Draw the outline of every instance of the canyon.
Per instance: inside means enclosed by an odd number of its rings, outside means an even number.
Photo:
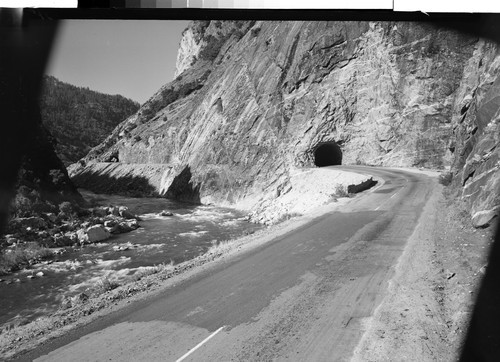
[[[445,23],[362,21],[193,21],[184,32],[178,53],[176,78],[161,88],[131,116],[118,125],[108,137],[85,157],[69,167],[69,173],[78,186],[99,192],[110,179],[124,193],[129,188],[138,193],[160,195],[177,200],[236,207],[245,210],[257,209],[270,200],[277,200],[291,190],[293,174],[305,167],[340,164],[428,168],[442,170],[444,177],[454,185],[468,205],[470,216],[477,227],[489,226],[498,214],[499,151],[498,147],[500,111],[498,46],[494,41],[459,31]]]
[[[175,79],[162,87],[133,114],[115,127],[106,139],[66,170],[50,145],[50,135],[41,128],[39,138],[53,166],[35,151],[27,168],[28,183],[44,173],[54,192],[39,195],[55,207],[63,198],[76,204],[84,202],[74,185],[99,193],[149,198],[132,199],[136,203],[183,201],[206,216],[206,208],[235,207],[248,216],[237,220],[278,225],[210,247],[208,252],[180,264],[152,266],[132,283],[116,284],[101,293],[66,302],[54,315],[2,334],[3,354],[26,350],[81,323],[96,321],[82,331],[72,332],[33,352],[38,356],[54,351],[79,334],[105,325],[96,320],[119,302],[125,317],[125,305],[135,297],[134,318],[145,323],[144,292],[168,290],[174,284],[183,290],[193,275],[214,294],[215,313],[200,314],[199,287],[190,298],[172,288],[172,298],[181,301],[169,320],[185,314],[189,325],[201,327],[190,337],[194,346],[203,334],[220,330],[219,322],[228,312],[217,301],[240,297],[255,307],[241,309],[239,302],[232,303],[234,319],[226,322],[237,331],[245,325],[240,316],[277,315],[274,328],[264,326],[236,352],[241,359],[277,356],[282,352],[298,353],[295,332],[307,325],[319,331],[316,343],[332,345],[318,321],[328,320],[328,327],[364,332],[362,340],[350,339],[356,360],[394,356],[424,360],[450,358],[459,348],[481,276],[487,270],[486,257],[491,240],[492,226],[498,216],[500,87],[498,42],[462,30],[450,22],[356,21],[225,21],[193,21],[184,32],[178,52]],[[159,235],[177,231],[171,226],[154,229],[154,225],[193,215],[163,211],[144,223],[144,230]],[[145,235],[131,233],[126,243],[107,246],[114,253],[139,249]],[[338,285],[363,294],[369,284],[375,289],[366,294],[373,304],[365,308],[356,296],[349,304],[343,291],[336,293]],[[228,287],[224,277],[211,277],[214,268],[226,269],[229,264],[239,271],[227,272],[239,287]],[[259,286],[274,275],[278,288],[247,294],[250,286]],[[225,348],[212,344],[209,355],[220,360]],[[325,318],[311,318],[310,310],[332,314]],[[377,267],[387,262],[385,271],[364,269],[369,265]],[[374,188],[361,195],[352,194],[375,184]],[[338,306],[355,307],[339,314]],[[260,268],[255,265],[255,256],[263,259]],[[265,275],[253,280],[252,271]],[[268,295],[265,303],[254,295]],[[178,235],[193,236],[196,232],[183,232]],[[104,349],[90,348],[98,354]]]

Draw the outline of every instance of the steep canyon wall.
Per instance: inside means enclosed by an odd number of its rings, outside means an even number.
[[[118,126],[106,140],[70,169],[71,174],[82,179],[106,173],[107,163],[113,162],[114,178],[120,178],[120,173],[145,177],[159,193],[186,200],[196,200],[248,208],[267,198],[275,197],[290,187],[290,177],[297,169],[315,165],[314,152],[319,145],[329,142],[340,149],[343,164],[426,167],[442,169],[451,168],[474,212],[495,212],[498,203],[496,190],[493,198],[485,192],[498,189],[498,126],[500,102],[499,58],[496,44],[431,23],[401,22],[340,22],[211,21],[193,23],[184,31],[178,55],[176,78],[164,86],[133,115]],[[160,165],[145,173],[143,168],[134,165]]]

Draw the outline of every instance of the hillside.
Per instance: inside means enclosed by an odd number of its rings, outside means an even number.
[[[500,59],[497,43],[459,32],[440,23],[394,22],[263,22],[205,21],[193,23],[184,31],[178,55],[177,78],[160,89],[138,111],[116,127],[107,139],[94,148],[82,162],[69,170],[74,182],[84,187],[99,179],[127,184],[132,176],[170,198],[235,206],[249,210],[287,193],[291,187],[291,177],[300,168],[317,165],[350,164],[431,168],[446,171],[468,204],[476,226],[486,226],[498,214],[499,151],[498,144],[500,106],[498,92]]]
[[[45,76],[40,103],[43,124],[56,139],[56,152],[66,165],[73,163],[86,155],[91,148],[102,142],[111,131],[121,122],[131,114],[137,111],[139,107],[138,103],[118,95],[110,95],[93,91],[87,88],[79,87],[63,82],[52,76]]]

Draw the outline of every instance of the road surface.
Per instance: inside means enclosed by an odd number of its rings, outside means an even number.
[[[435,182],[428,176],[397,170],[341,166],[344,170],[368,172],[385,180],[384,184],[355,197],[339,212],[328,213],[289,233],[248,252],[228,260],[206,273],[202,273],[151,298],[138,302],[46,344],[23,356],[20,360],[53,361],[221,361],[239,360],[246,361],[279,360],[316,361],[349,359],[363,332],[364,324],[382,300],[394,267],[417,223],[422,210]]]

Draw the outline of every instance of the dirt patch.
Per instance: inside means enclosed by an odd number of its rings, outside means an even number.
[[[468,324],[482,278],[485,272],[488,256],[494,240],[495,228],[479,229],[474,228],[464,202],[457,200],[457,195],[446,188],[445,195],[446,199],[445,204],[447,211],[438,217],[443,228],[438,236],[437,253],[439,257],[436,263],[440,268],[442,278],[438,287],[443,289],[439,301],[443,305],[448,333],[447,338],[453,352],[458,353],[462,346]]]
[[[472,310],[474,301],[492,240],[492,229],[480,230],[473,227],[463,204],[448,190],[439,185],[434,191],[404,252],[397,265],[394,278],[389,283],[388,294],[371,318],[365,322],[366,331],[354,354],[353,361],[385,361],[389,360],[426,361],[430,360],[451,361],[457,360]]]
[[[338,169],[312,168],[311,169],[299,170],[290,175],[289,182],[282,186],[276,198],[265,200],[258,205],[253,212],[250,213],[250,219],[255,222],[270,225],[280,222],[294,216],[298,216],[308,214],[317,208],[343,197],[347,197],[351,194],[363,191],[373,186],[377,183],[372,176],[358,171],[352,172]]]

